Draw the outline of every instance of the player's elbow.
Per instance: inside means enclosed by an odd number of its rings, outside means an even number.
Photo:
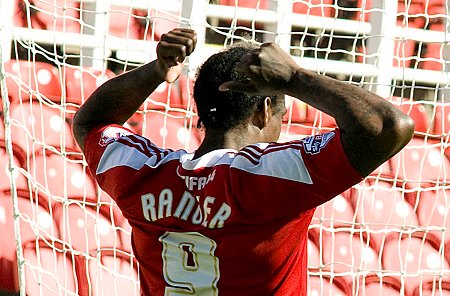
[[[84,122],[80,111],[79,111],[77,112],[76,112],[73,118],[72,127],[72,132],[75,139],[81,149],[85,148],[84,147],[84,141],[87,134],[87,130],[86,125]]]
[[[414,134],[415,123],[411,117],[399,111],[393,118],[389,118],[385,120],[382,131],[383,135],[381,135],[382,140],[386,142],[385,151],[388,158],[392,157],[394,155],[402,149],[412,138]]]

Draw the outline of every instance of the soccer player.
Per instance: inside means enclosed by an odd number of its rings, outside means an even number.
[[[194,51],[197,35],[190,29],[176,29],[163,35],[157,47],[157,60],[110,80],[98,88],[76,114],[73,128],[76,139],[83,151],[90,168],[102,188],[113,197],[132,227],[132,246],[139,264],[142,295],[307,295],[307,233],[315,208],[354,185],[405,146],[413,135],[414,124],[410,118],[382,98],[366,90],[300,68],[288,54],[271,42],[256,47],[242,42],[210,57],[199,69],[193,90],[200,123],[205,128],[205,137],[199,148],[191,154],[183,150],[174,151],[157,147],[149,140],[121,126],[163,81],[174,82],[180,74],[184,59]],[[285,111],[284,94],[295,97],[334,117],[339,127],[330,132],[285,143],[276,143],[280,133],[283,115]]]

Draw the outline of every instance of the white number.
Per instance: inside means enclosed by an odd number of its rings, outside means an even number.
[[[216,247],[215,241],[197,232],[167,232],[159,238],[163,245],[162,257],[163,259],[163,271],[165,280],[170,286],[165,288],[165,295],[175,296],[180,295],[218,295],[217,283],[220,277],[219,268],[219,260],[214,254]]]

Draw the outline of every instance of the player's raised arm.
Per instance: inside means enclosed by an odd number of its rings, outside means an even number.
[[[220,90],[225,91],[239,91],[265,95],[287,94],[300,99],[312,106],[334,117],[341,131],[341,138],[343,146],[349,160],[357,171],[363,176],[370,174],[373,170],[402,149],[410,140],[414,131],[414,123],[412,119],[384,99],[373,93],[341,81],[303,69],[296,64],[294,60],[277,45],[272,43],[265,43],[257,50],[243,58],[237,66],[249,79],[245,82],[227,82],[221,85]]]
[[[196,44],[196,34],[193,30],[177,28],[161,36],[161,39],[157,46],[157,59],[145,65],[116,77],[108,81],[99,87],[89,98],[76,114],[73,123],[73,133],[80,147],[83,149],[85,138],[90,130],[97,125],[106,124],[123,124],[139,107],[148,96],[164,81],[171,83],[175,81],[179,76],[182,68],[182,64],[186,57],[192,53]]]

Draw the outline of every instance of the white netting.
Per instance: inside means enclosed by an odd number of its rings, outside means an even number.
[[[302,1],[236,0],[186,1],[176,0],[154,1],[0,0],[0,79],[3,102],[2,115],[5,125],[0,125],[0,224],[2,236],[0,243],[0,289],[25,292],[29,295],[139,295],[138,266],[131,252],[129,226],[112,200],[93,182],[71,133],[71,121],[74,113],[96,87],[118,74],[154,59],[156,43],[162,33],[179,26],[190,26],[198,31],[199,43],[181,78],[172,85],[162,84],[127,123],[128,127],[149,137],[160,146],[195,150],[203,134],[196,127],[197,120],[191,94],[195,69],[210,54],[245,36],[258,42],[275,41],[291,54],[301,66],[366,88],[378,93],[413,117],[416,123],[415,138],[405,149],[374,172],[364,181],[317,209],[309,234],[309,295],[450,295],[450,192],[447,184],[450,172],[448,146],[450,123],[448,52],[448,5],[445,0],[312,0]],[[287,98],[287,111],[281,141],[329,130],[336,125],[332,118],[292,98]],[[17,259],[15,241],[22,247]],[[20,230],[20,240],[15,238],[14,228]],[[148,122],[159,128],[146,128]]]

